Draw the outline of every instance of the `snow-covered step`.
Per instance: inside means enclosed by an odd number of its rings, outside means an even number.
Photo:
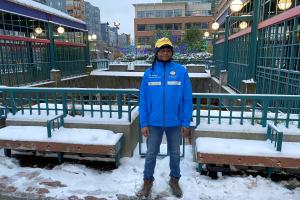
[[[195,149],[197,162],[203,164],[218,164],[250,166],[262,166],[266,167],[287,168],[300,168],[300,143],[296,142],[282,142],[282,151],[276,151],[275,145],[268,140],[263,141],[255,140],[231,139],[220,138],[198,137],[196,140],[196,145]]]

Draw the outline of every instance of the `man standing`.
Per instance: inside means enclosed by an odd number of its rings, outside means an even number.
[[[169,184],[175,197],[182,197],[182,191],[178,183],[181,175],[180,172],[180,146],[181,134],[184,136],[188,136],[190,132],[189,128],[192,115],[192,92],[191,83],[187,71],[183,66],[172,61],[173,50],[173,46],[171,42],[168,38],[160,38],[155,45],[155,57],[151,68],[147,69],[142,80],[140,91],[140,105],[139,109],[141,129],[143,136],[147,138],[147,151],[144,169],[144,184],[138,195],[148,198],[150,195],[154,179],[153,175],[156,163],[156,159],[162,139],[163,133],[165,132],[167,139],[168,150],[170,157],[170,177]]]

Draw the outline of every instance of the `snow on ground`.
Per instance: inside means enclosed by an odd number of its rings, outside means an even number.
[[[107,172],[88,168],[83,165],[66,163],[61,164],[50,170],[38,168],[20,167],[17,160],[13,158],[7,158],[3,156],[3,150],[0,150],[0,188],[11,188],[10,190],[15,193],[35,193],[38,191],[46,191],[45,196],[63,199],[67,199],[71,196],[76,196],[80,198],[91,196],[113,200],[119,197],[134,196],[142,182],[144,159],[140,157],[137,147],[132,158],[121,158],[121,166],[117,169]],[[182,177],[180,181],[184,194],[182,199],[187,200],[206,199],[221,200],[225,199],[236,200],[279,200],[283,199],[292,200],[300,200],[300,187],[293,190],[285,188],[285,182],[276,183],[260,176],[254,177],[250,176],[242,177],[229,177],[225,176],[216,180],[203,176],[196,172],[196,163],[192,162],[192,151],[191,146],[187,146],[186,157],[181,161]],[[155,174],[155,181],[153,191],[153,196],[168,200],[177,199],[172,196],[167,182],[169,178],[169,171],[168,167],[169,157],[158,158]]]

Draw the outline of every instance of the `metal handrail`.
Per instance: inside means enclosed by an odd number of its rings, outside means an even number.
[[[280,130],[273,124],[270,124],[269,122],[267,129],[267,139],[269,139],[272,144],[274,140],[274,146],[276,149],[276,150],[281,152],[282,148],[283,132]],[[275,137],[274,135],[275,133]]]
[[[1,96],[0,100],[3,107],[14,115],[16,114],[25,115],[26,113],[30,115],[42,115],[43,111],[47,116],[51,114],[57,115],[61,113],[65,116],[69,114],[70,116],[79,115],[83,117],[88,114],[93,118],[98,113],[101,119],[104,113],[108,113],[110,118],[113,118],[113,113],[117,113],[117,118],[120,119],[123,117],[123,113],[128,113],[128,121],[131,122],[131,112],[136,108],[138,101],[133,95],[138,96],[138,89],[114,89],[74,88],[39,88],[17,87],[0,87]]]
[[[0,102],[5,110],[14,114],[18,113],[22,115],[28,114],[31,115],[41,115],[41,112],[46,112],[47,115],[54,112],[57,116],[60,112],[65,116],[71,113],[79,114],[83,117],[88,113],[93,117],[99,112],[102,119],[104,113],[108,113],[110,118],[112,118],[113,113],[117,113],[117,118],[121,119],[124,113],[128,113],[128,121],[131,121],[131,113],[138,105],[139,89],[110,89],[82,88],[40,88],[18,87],[0,87]],[[281,123],[288,127],[293,124],[300,128],[300,95],[275,95],[253,94],[232,94],[210,93],[193,93],[194,111],[193,118],[197,127],[204,120],[208,124],[215,120],[220,124],[226,123],[232,125],[234,120],[238,120],[240,124],[248,122],[253,125],[258,124],[265,128],[268,122],[272,121],[276,125]]]
[[[60,115],[58,115],[48,120],[47,121],[47,130],[48,138],[51,138],[52,136],[52,129],[54,132],[55,128],[59,129],[60,127],[64,127],[64,115],[62,114]],[[55,125],[55,120],[56,122],[56,128]]]

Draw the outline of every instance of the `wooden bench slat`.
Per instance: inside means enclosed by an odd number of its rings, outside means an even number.
[[[297,148],[300,147],[300,143],[295,143],[287,142],[282,146],[284,147],[282,152],[277,151],[269,141],[244,140],[238,139],[212,138],[206,138],[208,137],[201,138],[201,137],[196,140],[196,158],[198,163],[203,164],[225,164],[230,165],[253,166],[271,167],[280,168],[300,168],[300,159],[299,152],[297,152]]]
[[[74,144],[66,143],[46,142],[24,141],[18,141],[0,140],[0,147],[8,149],[20,150],[24,150],[45,151],[54,152],[75,153],[80,153],[95,154],[116,155],[118,151],[115,145],[90,145]]]
[[[204,164],[227,164],[231,165],[252,166],[272,167],[279,168],[300,168],[300,159],[293,158],[277,157],[262,157],[256,156],[234,155],[217,154],[199,153],[198,151],[197,156],[197,162]]]

